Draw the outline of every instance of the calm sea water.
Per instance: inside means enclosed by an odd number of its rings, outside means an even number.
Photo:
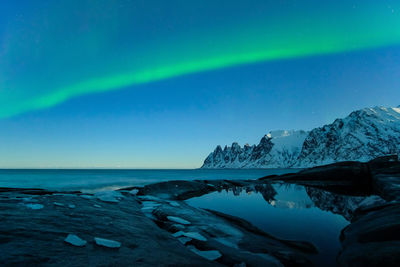
[[[290,185],[272,184],[277,194],[273,196],[267,192],[235,191],[229,191],[215,192],[205,195],[187,200],[189,204],[195,207],[215,210],[245,219],[264,231],[282,239],[299,240],[306,240],[313,243],[319,251],[319,253],[311,256],[316,266],[336,266],[336,257],[341,247],[339,239],[341,230],[350,223],[343,216],[319,209],[306,192],[305,187],[296,185]]]
[[[169,169],[139,170],[116,170],[94,169],[87,170],[77,169],[73,170],[41,169],[26,169],[22,170],[8,169],[0,169],[0,187],[36,188],[40,188],[56,190],[80,190],[84,192],[95,192],[93,191],[116,189],[128,186],[140,186],[152,183],[171,180],[220,179],[256,179],[267,175],[276,174],[281,174],[291,172],[296,172],[299,170],[291,169],[259,169],[239,170],[235,169],[217,170],[196,169],[190,170],[173,170]]]

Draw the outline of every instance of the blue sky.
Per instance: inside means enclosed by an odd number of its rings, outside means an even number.
[[[399,23],[400,5],[394,1],[368,1],[322,1],[309,0],[303,6],[302,1],[221,1],[215,6],[212,1],[198,1],[192,6],[183,1],[173,0],[169,6],[161,1],[133,1],[140,7],[131,23],[129,11],[114,17],[99,7],[130,10],[115,4],[130,2],[126,0],[111,2],[99,1],[99,6],[71,0],[58,5],[51,1],[44,1],[34,5],[29,1],[6,1],[0,15],[0,109],[11,109],[24,101],[33,101],[38,93],[48,94],[60,84],[79,83],[81,78],[101,77],[127,69],[140,70],[141,63],[151,66],[170,66],[175,60],[197,60],[223,54],[225,46],[229,52],[241,52],[262,47],[274,42],[287,44],[290,51],[303,43],[290,43],[295,32],[296,41],[304,40],[300,37],[334,25],[331,20],[324,20],[320,13],[327,10],[342,21],[331,36],[322,30],[324,39],[328,44],[342,38],[346,20],[352,22],[354,11],[362,25],[371,19],[374,29],[366,27],[358,30],[363,38],[371,31],[377,39],[365,39],[374,44],[379,41],[380,31],[390,37],[390,31],[394,31],[392,43],[354,49],[351,34],[344,39],[351,49],[339,52],[331,51],[325,55],[309,53],[291,58],[275,58],[271,60],[237,64],[185,73],[142,84],[131,85],[102,92],[74,94],[45,108],[28,108],[17,114],[0,118],[0,168],[196,168],[201,166],[204,159],[218,144],[225,145],[234,142],[254,144],[268,131],[282,129],[310,129],[332,122],[335,118],[347,116],[351,111],[366,107],[400,105],[400,55],[399,30],[385,30],[385,16]],[[317,29],[295,28],[297,19]],[[268,27],[267,36],[273,35],[273,40],[256,36]],[[157,16],[147,24],[146,11]],[[379,14],[370,18],[364,15],[379,9]],[[309,39],[305,38],[308,47],[319,47]],[[138,62],[131,63],[131,59],[145,52]],[[64,10],[72,11],[72,24],[66,23],[70,17]],[[75,38],[75,25],[83,35]],[[265,12],[269,12],[272,18],[265,19]],[[290,19],[281,25],[281,17]],[[80,56],[90,51],[88,59]],[[233,58],[227,51],[227,59]],[[238,41],[231,46],[231,40]]]
[[[229,144],[236,140],[240,143],[257,143],[262,136],[270,130],[283,129],[308,129],[332,122],[335,118],[345,116],[353,110],[376,105],[395,106],[400,105],[400,47],[390,47],[374,50],[256,64],[199,73],[166,80],[116,91],[78,97],[52,108],[27,113],[0,121],[0,167],[86,167],[161,168],[198,168],[202,161],[217,144]]]

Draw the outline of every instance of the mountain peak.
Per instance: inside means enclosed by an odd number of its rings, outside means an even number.
[[[368,161],[373,158],[389,154],[400,154],[400,107],[385,107],[378,106],[370,108],[366,108],[354,111],[344,118],[338,118],[333,123],[325,125],[308,132],[300,130],[279,130],[271,131],[262,137],[258,145],[251,145],[247,144],[242,148],[236,141],[230,147],[225,146],[223,151],[219,145],[207,158],[204,163],[203,168],[273,168],[306,167],[348,160]]]

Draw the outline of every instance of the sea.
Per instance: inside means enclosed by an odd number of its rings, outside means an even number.
[[[297,172],[299,169],[0,169],[0,187],[25,188],[37,188],[53,190],[75,191],[76,190],[88,193],[92,193],[104,190],[116,190],[124,187],[137,186],[141,186],[152,183],[173,180],[204,180],[227,179],[231,180],[240,179],[255,179],[274,174],[281,174],[293,172]]]

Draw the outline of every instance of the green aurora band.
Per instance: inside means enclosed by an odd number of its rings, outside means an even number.
[[[305,7],[301,11],[290,9],[283,12],[279,6],[267,11],[255,14],[245,14],[237,18],[214,22],[214,26],[204,26],[204,20],[209,20],[206,11],[193,22],[189,30],[184,27],[184,23],[174,23],[173,31],[162,23],[152,21],[157,32],[139,33],[134,30],[150,22],[145,18],[130,22],[132,14],[151,12],[145,9],[137,10],[126,6],[121,10],[115,2],[103,2],[103,8],[96,9],[89,4],[84,6],[85,12],[71,15],[72,11],[83,7],[68,2],[51,8],[51,14],[27,14],[24,20],[14,20],[9,23],[4,38],[0,40],[0,118],[6,118],[29,111],[51,107],[74,97],[86,94],[113,90],[199,72],[219,69],[237,65],[369,49],[400,44],[400,3],[388,7],[379,5],[378,1],[361,1],[357,8],[347,3],[333,4],[310,11]],[[191,13],[186,9],[182,10],[183,21],[190,19]],[[66,24],[72,20],[77,22],[70,25]],[[212,1],[205,1],[211,6]],[[277,17],[278,9],[282,12]],[[89,14],[93,19],[86,19]],[[66,31],[60,33],[60,28]]]

